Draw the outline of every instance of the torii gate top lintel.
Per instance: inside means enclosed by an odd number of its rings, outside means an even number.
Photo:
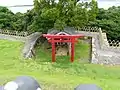
[[[76,41],[77,43],[77,40],[75,39],[80,38],[85,36],[81,34],[70,35],[66,34],[68,35],[60,35],[56,34],[58,35],[54,34],[43,34],[43,37],[46,37],[49,43],[50,42],[52,45],[52,62],[55,62],[55,43],[58,42],[67,42],[71,43],[71,62],[75,61],[74,60],[74,45]]]

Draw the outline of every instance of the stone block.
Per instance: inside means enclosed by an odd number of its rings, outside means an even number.
[[[14,80],[9,82],[4,85],[4,89],[2,90],[41,90],[41,87],[37,81],[32,77],[28,76],[20,76],[18,77]],[[0,88],[0,90],[1,90],[1,89]]]
[[[78,86],[73,90],[101,90],[103,89],[94,84],[82,84]]]

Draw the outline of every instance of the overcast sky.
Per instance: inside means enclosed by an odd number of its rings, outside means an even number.
[[[0,0],[0,6],[7,6],[20,5],[32,5],[33,4],[33,0]],[[107,9],[108,7],[115,6],[120,6],[120,0],[98,0],[98,4],[99,8],[103,8]],[[29,9],[34,8],[32,7],[13,7],[8,9],[12,10],[14,13],[19,12],[25,12]],[[83,1],[88,1],[86,0],[85,0]]]

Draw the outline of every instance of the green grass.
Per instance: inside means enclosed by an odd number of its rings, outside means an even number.
[[[90,45],[87,43],[81,40],[79,40],[79,42],[75,44],[75,58],[76,60],[81,62],[82,63],[88,63],[90,59]]]
[[[13,42],[5,40],[0,40],[0,84],[3,84],[8,81],[13,79],[17,76],[22,75],[27,75],[35,77],[39,82],[42,86],[43,90],[73,90],[73,88],[79,84],[84,83],[94,83],[103,88],[103,90],[120,90],[120,84],[119,86],[120,78],[120,67],[110,66],[103,66],[91,64],[85,64],[84,59],[85,61],[87,57],[85,56],[88,56],[88,52],[87,50],[88,46],[84,44],[85,43],[80,44],[82,48],[80,48],[78,44],[76,46],[76,51],[77,49],[78,47],[80,50],[75,52],[76,53],[75,62],[70,64],[69,57],[57,57],[57,59],[56,63],[51,63],[51,59],[50,52],[45,51],[41,48],[38,47],[37,49],[37,53],[36,58],[35,58],[32,60],[25,60],[22,58],[20,53],[24,44],[20,42]],[[79,58],[78,56],[80,55],[76,52],[82,52],[81,53]],[[81,57],[84,60],[82,61],[81,62]],[[81,50],[84,50],[85,51],[81,51]]]

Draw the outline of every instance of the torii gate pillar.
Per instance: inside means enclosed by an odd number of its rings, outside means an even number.
[[[52,42],[52,62],[55,62],[55,44],[56,43]],[[53,40],[52,41],[55,39],[53,38],[52,37]]]
[[[74,60],[74,53],[75,49],[74,51],[75,47],[74,49],[75,44],[74,39],[75,38],[72,38],[71,42],[72,40],[71,45],[71,62],[75,61]]]
[[[48,43],[49,41],[52,45],[52,62],[55,62],[55,58],[56,60],[55,55],[55,43],[60,42],[67,42],[71,43],[71,62],[75,61],[74,60],[74,53],[75,49],[74,51],[75,47],[75,42],[77,42],[76,38],[79,38],[84,36],[82,35],[55,35],[47,34],[43,34],[43,37],[46,37],[48,39]]]

